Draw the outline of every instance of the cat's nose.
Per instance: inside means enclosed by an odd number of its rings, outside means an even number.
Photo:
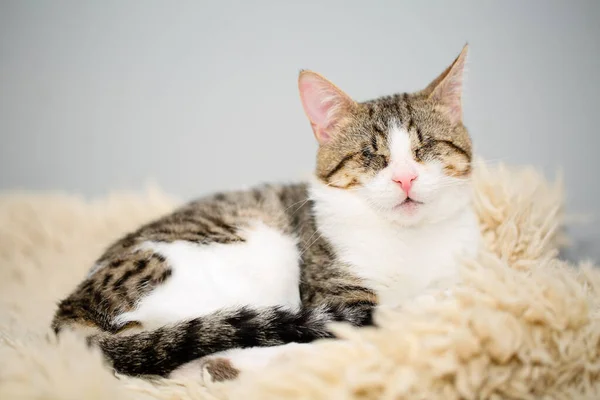
[[[416,173],[412,172],[406,172],[408,173],[404,173],[398,174],[393,176],[392,180],[400,185],[400,186],[404,192],[408,195],[412,187],[413,183],[417,178],[418,176]]]

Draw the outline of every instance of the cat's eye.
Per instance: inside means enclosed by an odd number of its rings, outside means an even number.
[[[415,157],[415,161],[422,162],[426,159],[424,158],[429,158],[431,155],[431,146],[428,144],[416,148],[413,152]]]
[[[422,161],[423,149],[424,148],[420,147],[414,150],[414,155],[417,161]]]
[[[362,152],[363,157],[367,158],[371,158],[375,155],[368,149],[363,149]]]

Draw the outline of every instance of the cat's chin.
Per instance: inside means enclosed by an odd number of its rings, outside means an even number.
[[[395,206],[394,205],[393,211],[400,212],[404,214],[409,216],[413,216],[417,214],[422,207],[423,203],[410,198],[408,198],[403,201]]]
[[[429,223],[426,208],[424,204],[413,201],[405,201],[382,213],[383,218],[399,226],[408,227],[413,227],[423,225]]]
[[[430,204],[425,203],[413,200],[405,201],[394,206],[386,211],[381,212],[383,218],[399,226],[412,228],[432,224],[438,223],[453,217],[457,213],[452,210],[448,210],[449,212],[443,212]]]

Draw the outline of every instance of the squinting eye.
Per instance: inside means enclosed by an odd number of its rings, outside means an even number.
[[[422,159],[423,153],[423,148],[421,147],[416,149],[415,148],[414,155],[415,153],[415,158],[419,161],[423,160]]]
[[[362,152],[363,157],[368,158],[372,158],[373,156],[373,154],[367,149],[363,149]]]

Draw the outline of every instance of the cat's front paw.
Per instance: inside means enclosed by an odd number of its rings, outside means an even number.
[[[214,382],[218,382],[236,379],[240,375],[246,372],[257,371],[277,363],[294,357],[301,352],[313,351],[313,346],[309,343],[289,343],[285,345],[266,347],[259,347],[240,349],[233,349],[208,356],[188,363],[180,367],[169,375],[169,378],[182,380],[193,379],[200,379],[203,383]]]
[[[213,381],[218,382],[232,380],[238,377],[241,371],[235,367],[232,363],[230,359],[226,358],[217,357],[215,358],[211,358],[205,361],[202,366],[203,379],[205,380],[209,379]]]
[[[229,358],[217,356],[204,357],[204,358],[192,361],[178,368],[169,375],[169,379],[199,381],[203,383],[214,382],[219,382],[236,379],[239,375],[241,371],[235,367]]]

